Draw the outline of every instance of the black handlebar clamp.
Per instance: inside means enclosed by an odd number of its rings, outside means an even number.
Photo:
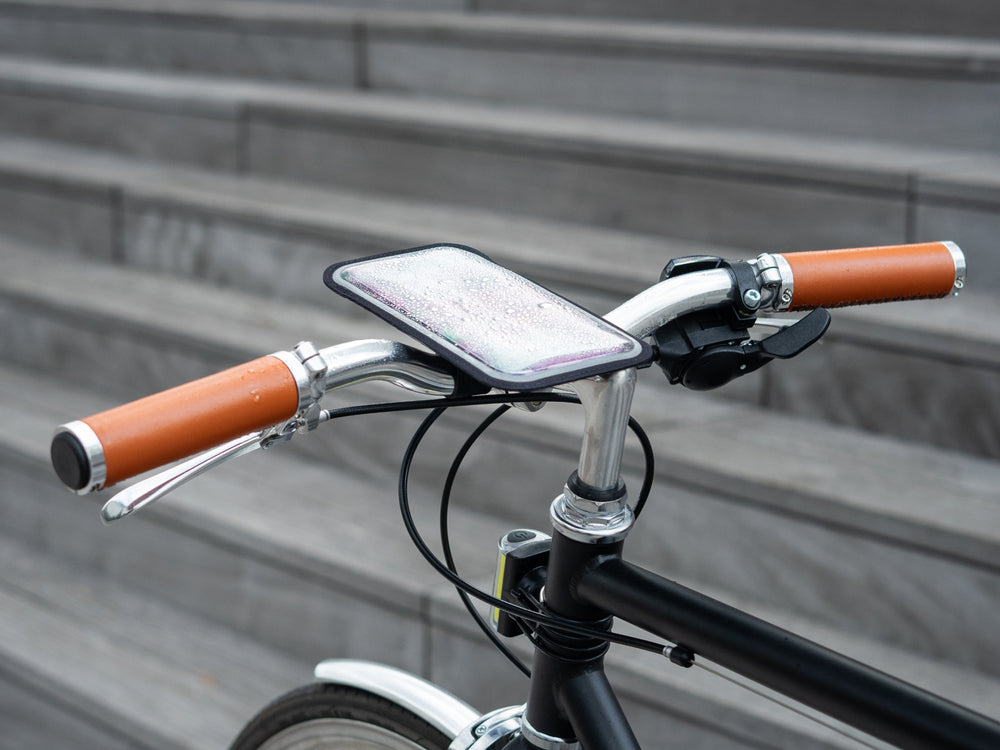
[[[735,293],[732,306],[698,311],[679,317],[656,331],[654,336],[658,349],[658,362],[672,385],[679,383],[693,390],[707,390],[719,387],[742,375],[755,371],[775,358],[792,358],[823,336],[831,322],[829,313],[821,308],[770,337],[759,341],[752,340],[748,331],[757,321],[756,315],[761,299],[756,273],[752,265],[744,261],[730,261],[713,256],[690,256],[670,261],[661,274],[661,281],[691,272],[724,268],[733,276]]]

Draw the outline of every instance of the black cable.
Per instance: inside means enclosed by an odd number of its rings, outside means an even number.
[[[664,645],[655,642],[640,638],[618,634],[614,634],[615,638],[614,642],[618,644],[638,649],[662,654],[664,649]],[[539,600],[527,592],[522,592],[523,598],[529,602],[532,606],[540,610],[543,605]]]
[[[447,565],[443,564],[428,547],[417,529],[409,509],[408,489],[409,471],[417,449],[425,434],[447,408],[453,406],[471,406],[488,404],[535,403],[539,402],[578,403],[578,398],[572,395],[547,392],[543,393],[511,393],[461,398],[426,399],[345,407],[323,412],[327,420],[370,414],[432,409],[411,439],[404,456],[399,478],[399,502],[404,525],[412,541],[427,562],[462,594],[473,597],[523,620],[640,649],[661,652],[663,647],[655,643],[591,628],[553,614],[529,610],[493,597],[469,584],[453,570],[454,559]],[[629,417],[629,426],[637,436],[644,454],[645,468],[643,483],[633,513],[638,517],[650,493],[654,477],[654,458],[652,446],[645,431],[634,418]],[[449,475],[448,494],[453,483],[462,459],[481,434],[508,409],[504,408],[487,420],[474,432],[453,464]],[[462,599],[479,624],[481,619],[469,601]],[[450,544],[446,544],[446,556],[450,557]],[[495,636],[490,629],[488,634],[493,641]]]
[[[503,404],[486,417],[466,440],[452,462],[442,492],[439,520],[440,537],[445,561],[449,569],[457,575],[458,573],[452,552],[448,527],[448,516],[452,490],[460,467],[466,455],[477,440],[491,425],[512,407],[507,404]],[[455,587],[464,606],[480,629],[500,653],[527,677],[531,678],[531,670],[500,638],[474,607],[468,595],[462,589]]]
[[[524,620],[541,624],[557,629],[628,646],[661,652],[663,648],[657,644],[585,626],[578,622],[549,613],[533,611],[496,598],[476,588],[448,568],[430,549],[419,533],[409,507],[408,486],[410,469],[418,447],[429,429],[446,410],[446,406],[438,406],[421,423],[408,445],[404,455],[400,471],[398,485],[399,505],[404,525],[412,541],[422,556],[437,572],[454,586],[470,596]],[[524,401],[537,401],[539,398],[525,398]]]
[[[462,406],[491,405],[517,403],[558,402],[559,403],[579,403],[579,399],[574,395],[557,393],[509,393],[463,398],[454,398],[450,397],[359,405],[323,411],[327,420],[345,417],[402,411],[426,410],[439,407]]]
[[[327,421],[345,417],[384,413],[433,409],[442,406],[469,406],[498,404],[550,402],[561,403],[580,403],[575,395],[548,392],[544,393],[512,393],[460,398],[451,397],[359,405],[323,411]],[[650,493],[654,479],[654,452],[647,434],[634,418],[630,416],[628,425],[639,440],[644,455],[645,471],[644,478],[634,510],[634,516],[638,518]]]
[[[398,484],[399,503],[404,525],[412,541],[426,561],[441,575],[456,587],[473,597],[515,615],[531,621],[546,621],[548,617],[500,600],[479,590],[454,573],[433,554],[417,529],[409,507],[408,486],[410,469],[417,449],[424,436],[433,424],[445,411],[447,407],[437,407],[423,420],[408,445],[402,461]]]
[[[461,465],[474,444],[486,430],[512,407],[505,403],[484,419],[463,444],[451,465],[443,487],[439,519],[439,529],[445,563],[453,573],[458,574],[451,549],[448,519],[452,489]],[[494,645],[517,669],[530,678],[531,670],[506,645],[475,609],[468,595],[456,586],[459,598],[479,628]],[[633,515],[637,519],[649,495],[654,477],[653,452],[648,436],[636,420],[630,418],[629,425],[638,438],[644,454],[646,471]],[[522,629],[532,643],[536,643],[535,636],[522,625]],[[529,597],[535,609],[541,612],[541,603]],[[659,652],[663,649],[657,644],[651,644],[654,650]],[[643,642],[642,649],[651,642]]]
[[[655,458],[652,445],[646,432],[634,417],[629,417],[629,426],[639,441],[644,457],[644,463],[645,467],[643,481],[635,507],[633,511],[634,519],[638,518],[643,509],[650,494],[654,480],[655,468]]]

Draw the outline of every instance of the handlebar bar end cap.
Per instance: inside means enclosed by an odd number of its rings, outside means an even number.
[[[103,447],[91,428],[83,422],[79,421],[60,426],[53,437],[50,448],[50,456],[53,467],[59,479],[69,488],[79,494],[85,494],[103,487],[105,476],[105,467],[103,457]]]

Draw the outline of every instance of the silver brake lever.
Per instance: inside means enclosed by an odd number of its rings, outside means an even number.
[[[757,327],[766,327],[776,329],[780,331],[797,323],[802,318],[776,318],[758,317],[754,324]]]
[[[268,430],[250,433],[197,455],[177,465],[139,482],[119,492],[104,505],[101,512],[103,523],[109,524],[134,512],[156,501],[177,487],[222,463],[260,448],[272,431]]]
[[[104,505],[101,512],[103,523],[109,524],[134,512],[154,502],[190,480],[231,459],[248,454],[259,448],[267,449],[277,444],[288,441],[301,429],[311,430],[328,419],[328,414],[323,412],[315,402],[308,409],[284,423],[245,435],[194,456],[173,467],[158,473],[119,492]]]

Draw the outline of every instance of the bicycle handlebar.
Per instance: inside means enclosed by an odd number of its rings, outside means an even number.
[[[57,475],[71,489],[83,493],[104,487],[217,445],[242,435],[288,420],[296,414],[302,401],[298,381],[285,359],[272,355],[176,387],[61,426],[52,440],[51,457]]]
[[[962,288],[965,280],[965,261],[961,250],[952,241],[915,244],[780,254],[780,258],[788,265],[792,282],[783,293],[788,301],[783,301],[782,308],[793,311],[914,299],[943,297]]]
[[[424,393],[450,394],[455,386],[455,370],[440,358],[391,341],[362,341],[319,350],[304,342],[292,352],[280,352],[59,427],[51,444],[51,459],[58,477],[71,489],[82,495],[258,431],[262,440],[318,424],[318,401],[325,392],[366,380],[381,379]],[[763,254],[749,264],[756,275],[761,309],[781,311],[943,296],[963,288],[966,263],[959,247],[949,242],[934,243],[785,254]],[[672,277],[639,294],[604,317],[638,338],[646,338],[674,318],[698,310],[733,303],[741,287],[727,269],[719,268]]]
[[[755,271],[761,294],[760,309],[781,312],[947,296],[964,288],[966,269],[964,254],[952,241],[807,252],[763,254],[750,263]],[[639,338],[645,338],[681,315],[735,301],[736,285],[731,273],[724,269],[714,269],[669,278],[635,296],[608,314],[604,318]]]
[[[420,393],[446,395],[456,388],[452,368],[436,358],[395,341],[363,340],[318,350],[307,342],[300,343],[292,352],[279,352],[58,427],[51,445],[51,459],[58,477],[71,489],[83,495],[248,434],[276,426],[302,427],[315,428],[319,399],[327,392],[369,380],[387,380]]]

